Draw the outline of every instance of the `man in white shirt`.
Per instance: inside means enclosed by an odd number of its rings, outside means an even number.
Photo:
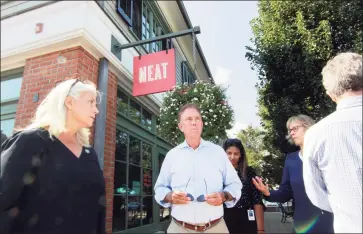
[[[162,165],[161,170],[155,185],[155,198],[158,203],[165,208],[172,207],[172,211],[171,215],[173,218],[169,227],[166,233],[194,233],[198,232],[209,233],[229,233],[228,229],[223,219],[223,202],[228,207],[233,207],[240,198],[242,187],[241,181],[223,149],[219,146],[207,141],[204,141],[201,137],[203,126],[202,118],[198,107],[193,104],[187,104],[180,109],[179,116],[179,122],[178,126],[185,136],[185,141],[168,152]]]
[[[327,63],[322,72],[323,78],[323,84],[330,98],[337,103],[337,110],[309,129],[305,135],[304,146],[304,159],[303,172],[305,187],[308,197],[314,205],[324,210],[329,211],[334,213],[334,231],[337,233],[362,233],[362,55],[351,53],[341,53]]]

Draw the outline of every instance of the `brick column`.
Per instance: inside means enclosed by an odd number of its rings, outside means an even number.
[[[114,184],[115,157],[116,141],[116,126],[117,94],[117,77],[109,70],[108,92],[107,97],[107,102],[106,125],[105,147],[104,154],[104,174],[106,185],[106,205],[107,203],[106,212],[106,233],[112,233],[113,204]]]

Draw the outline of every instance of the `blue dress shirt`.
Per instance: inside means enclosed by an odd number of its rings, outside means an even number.
[[[168,152],[162,166],[154,188],[156,201],[163,207],[172,207],[171,215],[178,220],[193,224],[204,224],[223,216],[223,206],[214,206],[210,205],[205,202],[196,202],[197,196],[225,191],[230,193],[234,200],[225,202],[227,208],[232,208],[241,197],[242,184],[236,172],[223,149],[219,146],[207,141],[201,140],[199,147],[194,150],[185,141]],[[162,202],[169,191],[181,191],[189,193],[194,197],[194,200],[187,204],[173,204]]]

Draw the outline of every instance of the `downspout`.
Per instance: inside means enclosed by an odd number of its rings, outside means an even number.
[[[104,160],[105,140],[106,124],[107,104],[107,100],[108,78],[108,62],[105,58],[101,58],[99,63],[98,86],[98,90],[102,95],[105,99],[101,101],[101,102],[98,106],[99,112],[97,116],[96,115],[95,127],[94,148],[97,154],[99,163],[102,171],[104,167]]]

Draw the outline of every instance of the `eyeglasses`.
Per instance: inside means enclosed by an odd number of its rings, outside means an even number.
[[[301,127],[305,127],[303,125],[299,125],[297,126],[296,126],[290,129],[288,129],[288,133],[294,132],[299,131],[297,130]]]
[[[196,201],[199,202],[205,202],[206,200],[204,195],[201,195],[197,197]],[[189,193],[187,193],[187,197],[188,197],[192,200],[190,201],[194,201],[194,199],[193,195],[192,195]],[[206,190],[206,194],[208,194],[207,189],[207,184],[205,178],[204,181]],[[186,185],[185,190],[186,192],[189,183],[190,181],[190,177]]]
[[[70,86],[67,96],[69,95],[71,90],[77,83],[78,82],[84,83],[85,84],[87,80],[86,78],[82,78],[80,79],[76,79],[76,81]]]

